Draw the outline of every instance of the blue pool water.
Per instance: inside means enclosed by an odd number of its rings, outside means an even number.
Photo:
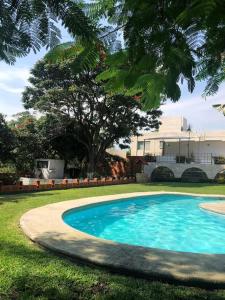
[[[153,195],[126,199],[126,201],[118,201],[79,209],[75,209],[64,214],[63,218],[66,223],[76,229],[98,237],[122,243],[178,251],[201,253],[215,253],[213,254],[225,253],[225,216],[208,212],[199,208],[199,204],[203,202],[209,202],[222,201],[217,198],[198,197],[181,195],[162,194],[164,195]]]

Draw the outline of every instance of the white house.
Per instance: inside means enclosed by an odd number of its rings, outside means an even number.
[[[158,131],[150,132],[146,132],[142,135],[132,137],[131,148],[131,156],[146,156],[149,164],[145,166],[144,171],[148,176],[148,177],[153,179],[163,173],[162,179],[177,178],[187,178],[189,177],[197,181],[199,179],[214,179],[219,172],[223,172],[225,169],[225,131],[212,131],[201,133],[192,131],[186,119],[182,117],[165,117],[161,119],[161,125]]]

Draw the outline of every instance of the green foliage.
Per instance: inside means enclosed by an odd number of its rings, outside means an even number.
[[[224,184],[225,182],[225,173],[223,172],[219,173],[216,175],[215,181],[220,184]]]
[[[16,115],[13,120],[9,122],[9,126],[14,134],[14,140],[15,140],[13,152],[13,156],[11,160],[15,165],[17,170],[17,173],[21,175],[32,175],[34,170],[34,160],[37,158],[43,158],[54,157],[56,155],[51,146],[48,134],[44,135],[41,129],[43,126],[43,122],[37,119],[32,115],[28,112],[24,112]]]
[[[0,170],[0,182],[1,182],[5,185],[12,185],[16,183],[17,181],[18,183],[19,177],[17,173],[10,173],[6,172],[2,173]]]
[[[20,1],[4,0],[0,2],[0,18],[1,22],[0,33],[0,60],[3,60],[8,63],[14,63],[16,58],[22,56],[26,55],[32,50],[35,52],[44,46],[50,48],[58,44],[61,37],[60,32],[57,26],[57,22],[61,20],[63,25],[66,27],[72,36],[80,39],[80,41],[91,42],[97,38],[97,31],[92,23],[85,15],[81,4],[79,1],[51,0],[24,0]]]
[[[203,94],[205,97],[213,95],[218,91],[220,85],[225,79],[225,63],[224,59],[221,65],[220,65],[215,69],[214,70],[206,64],[202,64],[199,69],[199,74],[198,72],[197,78],[200,80],[207,80],[207,84],[205,90]]]
[[[138,1],[110,0],[106,1],[96,0],[87,5],[89,14],[93,18],[105,18],[108,22],[113,24],[117,30],[123,33],[125,49],[108,57],[106,63],[108,70],[103,74],[99,76],[99,80],[105,80],[107,89],[114,93],[123,93],[131,95],[136,92],[136,96],[141,96],[141,101],[146,109],[159,106],[165,99],[178,100],[181,95],[179,85],[185,81],[191,93],[194,89],[196,80],[208,80],[204,95],[211,95],[215,93],[224,79],[224,60],[225,46],[224,42],[225,30],[225,0],[213,0],[171,1],[152,1],[142,0]],[[149,78],[148,83],[142,78]]]
[[[53,115],[48,115],[37,118],[28,112],[23,112],[14,116],[14,119],[9,122],[8,127],[13,134],[14,142],[8,166],[14,167],[13,174],[15,172],[21,176],[27,175],[34,176],[34,169],[35,159],[40,158],[49,158],[64,159],[66,162],[75,160],[82,161],[86,154],[85,149],[76,139],[75,141],[73,132],[74,128],[70,123],[65,120],[63,124],[61,123],[63,119]],[[12,173],[4,167],[5,168],[0,168],[0,173]]]
[[[0,164],[0,182],[1,182],[6,185],[13,184],[14,184],[18,181],[19,177],[17,173],[17,171],[15,167],[12,163],[6,163],[4,164]]]
[[[83,46],[81,44],[77,44],[73,42],[69,42],[65,43],[58,45],[51,50],[45,55],[45,59],[50,63],[60,62],[62,60],[73,58],[77,57],[83,50]]]
[[[86,156],[89,172],[93,172],[99,162],[103,160],[106,149],[110,147],[113,143],[119,143],[122,138],[127,145],[130,136],[138,134],[140,129],[150,129],[158,126],[158,118],[161,113],[155,109],[146,114],[140,115],[141,105],[131,97],[120,95],[111,96],[95,78],[104,70],[99,67],[89,70],[88,64],[80,70],[80,57],[79,55],[71,59],[62,59],[62,61],[55,64],[50,64],[44,60],[39,62],[31,72],[32,76],[30,79],[31,86],[28,86],[23,94],[24,107],[36,109],[46,114],[50,117],[58,121],[57,132],[61,131],[65,134],[69,129],[70,135],[70,142],[72,149],[78,144],[83,145],[80,148]],[[121,88],[122,78],[123,75],[121,71],[117,76],[117,89]]]
[[[126,0],[97,0],[86,2],[57,0],[52,1],[44,0],[0,1],[0,16],[2,25],[0,29],[0,58],[9,63],[15,62],[15,57],[27,54],[31,49],[38,50],[43,46],[51,47],[59,42],[60,34],[55,21],[60,19],[63,24],[82,46],[80,50],[70,44],[58,47],[48,55],[48,61],[57,62],[59,58],[67,59],[73,57],[73,50],[77,59],[73,67],[74,73],[104,63],[108,69],[100,78],[105,81],[107,90],[114,94],[132,95],[136,91],[136,96],[140,97],[145,109],[157,107],[166,99],[176,101],[181,97],[179,85],[185,81],[191,93],[195,86],[195,80],[208,80],[204,95],[208,96],[214,94],[225,77],[224,73],[225,0],[211,0],[171,1],[167,0],[163,2],[143,0],[136,1]],[[119,49],[122,48],[116,40],[118,33],[122,33],[124,40],[124,50]],[[150,74],[151,80],[147,83],[137,78]],[[106,20],[111,26],[102,26],[102,17]],[[164,80],[158,84],[159,77]],[[107,61],[104,60],[107,54]]]
[[[0,116],[0,163],[5,163],[11,160],[13,156],[13,154],[12,152],[14,148],[15,142],[14,136],[12,131],[11,130],[8,126],[3,115],[1,113]]]

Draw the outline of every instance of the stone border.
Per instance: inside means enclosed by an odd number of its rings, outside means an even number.
[[[219,203],[215,203],[211,202],[213,203],[202,203],[199,205],[200,207],[201,208],[208,211],[219,214],[224,215],[225,215],[225,202]]]
[[[217,197],[225,200],[224,196],[218,195],[210,195],[183,193],[161,192],[139,192],[135,193],[131,193],[101,196],[61,202],[56,203],[33,209],[24,214],[20,220],[20,225],[25,234],[33,241],[42,246],[73,258],[77,258],[84,261],[126,272],[149,277],[154,277],[169,280],[178,280],[184,282],[225,285],[225,254],[200,254],[184,252],[177,252],[118,243],[108,240],[101,239],[74,229],[68,225],[63,221],[62,216],[66,211],[77,208],[94,205],[106,202],[117,201],[124,199],[141,196],[164,194],[178,194],[198,196]]]

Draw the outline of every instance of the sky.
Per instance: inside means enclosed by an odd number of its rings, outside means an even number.
[[[225,103],[225,84],[222,84],[217,94],[206,99],[201,96],[203,92],[205,84],[203,81],[196,84],[194,92],[191,95],[187,90],[185,83],[181,86],[182,93],[181,98],[177,103],[168,102],[160,108],[163,112],[163,116],[183,116],[187,119],[193,130],[204,132],[204,131],[215,130],[225,130],[225,118],[222,113],[212,107],[213,104],[221,103]],[[15,114],[24,110],[21,99],[21,95],[25,87],[28,83],[29,73],[34,64],[45,55],[46,51],[44,48],[36,54],[32,53],[25,57],[17,59],[17,62],[12,66],[0,61],[0,112],[7,116],[8,120]],[[69,34],[64,30],[62,30],[62,42],[71,41]]]

